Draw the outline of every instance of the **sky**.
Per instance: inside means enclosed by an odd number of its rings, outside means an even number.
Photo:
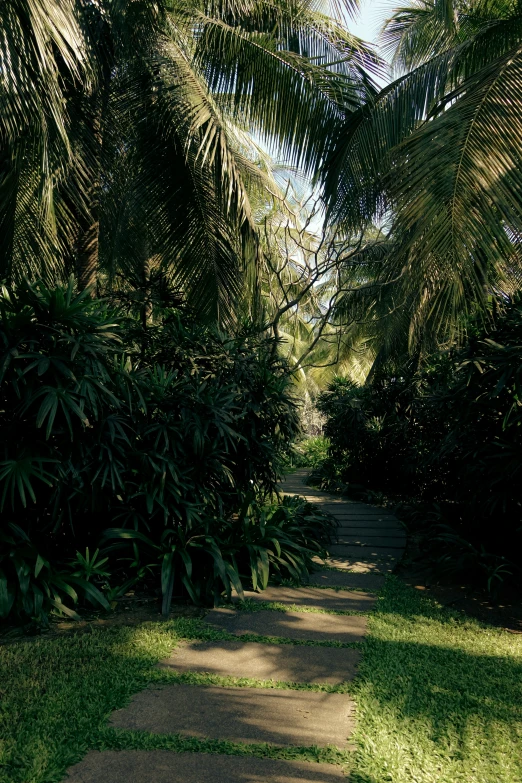
[[[361,0],[361,10],[358,18],[354,21],[350,21],[349,26],[350,32],[367,41],[376,42],[378,34],[383,22],[394,8],[401,5],[400,0]]]
[[[355,20],[349,20],[347,25],[350,32],[356,35],[360,38],[376,45],[378,49],[378,38],[383,24],[386,19],[390,17],[394,9],[402,5],[401,0],[361,0],[360,7],[360,12],[358,16]],[[379,87],[384,88],[391,78],[390,74],[384,75],[381,77],[376,77],[375,80]],[[380,55],[384,57],[384,53],[380,51]]]

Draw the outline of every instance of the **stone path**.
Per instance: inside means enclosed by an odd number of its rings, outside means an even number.
[[[210,611],[205,618],[210,627],[237,636],[237,641],[186,641],[158,666],[173,672],[198,672],[230,678],[249,678],[248,687],[208,684],[195,685],[179,684],[152,687],[134,696],[129,706],[112,714],[110,725],[121,730],[246,744],[265,743],[277,747],[334,747],[346,751],[355,725],[355,704],[345,692],[311,691],[296,687],[310,685],[338,686],[353,680],[360,657],[360,643],[366,631],[366,613],[371,610],[386,573],[393,569],[405,546],[405,534],[393,515],[366,504],[349,501],[307,487],[302,483],[307,471],[297,471],[283,485],[284,494],[300,494],[330,513],[338,523],[327,561],[318,561],[318,569],[301,588],[271,587],[261,593],[248,593],[246,597],[262,606],[252,606],[252,610],[219,609]],[[263,783],[331,783],[346,778],[341,765],[283,760],[244,755],[127,750],[121,751],[91,752],[69,771],[68,783]]]

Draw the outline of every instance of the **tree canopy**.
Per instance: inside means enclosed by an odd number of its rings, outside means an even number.
[[[410,354],[421,356],[435,347],[463,339],[470,318],[479,313],[487,321],[494,301],[499,307],[518,289],[520,274],[520,71],[522,8],[515,0],[412,1],[395,11],[384,27],[381,41],[393,67],[394,80],[379,91],[375,79],[385,73],[385,64],[373,48],[349,33],[357,0],[182,0],[7,0],[2,4],[0,152],[0,276],[8,282],[40,278],[51,284],[75,274],[80,289],[115,298],[147,322],[156,308],[186,304],[203,319],[230,327],[246,314],[260,322],[283,321],[290,351],[327,365],[363,350],[365,373],[374,360]],[[329,248],[328,276],[310,281],[302,249],[306,233],[307,251]],[[317,199],[313,224],[296,203],[295,187]],[[281,236],[291,232],[293,246],[282,247]]]

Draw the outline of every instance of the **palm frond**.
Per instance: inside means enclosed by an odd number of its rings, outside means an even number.
[[[514,15],[509,18],[485,23],[475,35],[438,54],[397,79],[381,91],[375,100],[349,115],[339,126],[331,155],[324,169],[325,194],[329,204],[330,219],[352,227],[359,227],[384,217],[390,207],[385,178],[394,165],[394,154],[398,146],[427,119],[443,110],[453,94],[462,84],[491,63],[512,51],[522,38],[522,15]]]
[[[405,259],[412,285],[422,289],[428,316],[437,331],[446,323],[455,323],[455,312],[466,312],[495,292],[508,292],[513,272],[520,274],[521,250],[519,236],[522,214],[519,195],[522,185],[522,132],[520,88],[522,81],[522,44],[476,73],[447,98],[449,108],[424,125],[400,147],[390,190],[397,207],[397,228],[403,237],[397,252]]]

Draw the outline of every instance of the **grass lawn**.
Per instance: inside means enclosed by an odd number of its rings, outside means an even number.
[[[360,675],[353,688],[358,706],[357,754],[352,778],[355,783],[518,783],[522,780],[522,637],[484,625],[438,606],[394,577],[389,577],[378,611],[370,619],[370,634],[366,641]]]
[[[351,690],[358,703],[357,751],[353,756],[331,749],[304,748],[280,749],[264,745],[239,746],[224,742],[195,740],[118,731],[106,728],[106,719],[112,710],[122,707],[132,694],[152,682],[184,682],[247,685],[262,685],[251,680],[190,675],[182,676],[153,669],[155,662],[167,655],[180,638],[234,638],[222,633],[205,631],[199,621],[182,619],[23,642],[0,647],[0,783],[51,783],[62,780],[67,767],[81,758],[89,748],[166,748],[174,751],[199,750],[346,763],[349,757],[353,783],[522,783],[522,638],[466,619],[437,606],[391,576],[372,616],[359,678],[349,686],[329,687],[324,690]]]

